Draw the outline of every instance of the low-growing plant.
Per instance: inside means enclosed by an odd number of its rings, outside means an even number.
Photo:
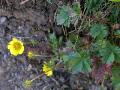
[[[65,27],[70,27],[70,24],[74,24],[79,21],[80,24],[77,23],[78,27],[75,27],[75,25],[74,25],[75,29],[73,33],[69,32],[68,33],[67,39],[63,40],[63,38],[58,36],[58,37],[53,33],[48,35],[48,39],[51,50],[51,56],[46,58],[49,60],[43,63],[43,67],[41,68],[43,73],[39,75],[31,80],[25,80],[24,85],[26,87],[30,87],[33,81],[44,75],[50,77],[54,76],[54,71],[58,66],[62,64],[67,71],[72,74],[77,74],[82,73],[91,75],[95,80],[97,84],[102,83],[103,86],[104,81],[108,75],[111,79],[113,84],[116,88],[116,90],[120,88],[120,76],[119,78],[120,72],[120,46],[116,44],[113,38],[116,38],[120,40],[120,28],[117,29],[119,30],[115,30],[111,29],[111,23],[119,23],[118,17],[120,13],[119,12],[120,10],[118,9],[114,11],[113,8],[111,9],[109,6],[108,2],[107,2],[103,0],[85,0],[84,11],[81,10],[81,6],[78,2],[74,2],[71,6],[69,5],[63,5],[59,7],[58,8],[56,15],[56,19],[57,25],[61,25]],[[12,55],[16,56],[20,54],[23,54],[24,50],[24,47],[23,42],[17,39],[13,38],[13,40],[9,42],[8,47],[9,50]],[[106,18],[110,20],[110,24],[105,22],[101,23],[101,21],[95,19],[101,18],[100,17],[101,15],[94,19],[94,17],[99,11],[99,9],[101,14],[103,12],[101,8],[101,7],[103,3],[105,3],[109,10],[113,10],[113,11],[109,12],[112,14],[107,17],[104,17],[108,15],[103,16],[102,18],[106,19]],[[27,55],[29,59],[30,59],[35,56],[37,57],[41,57],[41,55],[37,55],[35,54],[31,51],[29,51]],[[31,40],[33,45],[38,44],[33,40]],[[80,27],[84,27],[84,30],[79,30],[83,28]],[[47,0],[51,3],[52,0]],[[82,13],[82,16],[79,15]],[[89,16],[93,16],[92,18]]]
[[[66,5],[62,5],[64,6],[59,7],[56,18],[57,25],[62,25],[68,27],[71,25],[69,24],[73,24],[78,20],[80,13],[81,9],[80,8],[80,4],[77,2],[75,2],[75,4],[74,2],[72,6]]]

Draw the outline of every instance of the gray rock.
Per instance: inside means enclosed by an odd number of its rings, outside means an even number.
[[[7,21],[7,17],[3,16],[1,16],[0,19],[0,25],[3,24],[1,25],[6,25]]]
[[[0,37],[4,37],[5,33],[5,28],[1,26],[0,27]]]

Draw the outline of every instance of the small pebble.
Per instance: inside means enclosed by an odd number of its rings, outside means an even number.
[[[7,17],[3,16],[1,16],[0,19],[0,24],[5,24],[7,20]]]

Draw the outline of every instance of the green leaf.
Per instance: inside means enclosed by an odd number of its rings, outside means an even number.
[[[120,86],[120,67],[119,66],[116,66],[112,67],[112,84],[114,85],[115,89],[115,90],[119,90]]]
[[[67,64],[67,63],[69,60],[69,56],[67,55],[63,55],[62,58],[65,64]]]
[[[108,1],[116,2],[120,2],[120,0],[110,0]]]
[[[91,72],[90,62],[87,60],[83,61],[84,64],[83,65],[83,71],[86,72]]]
[[[90,31],[90,35],[95,39],[96,38],[100,38],[98,39],[102,38],[101,39],[106,37],[108,34],[107,27],[105,25],[101,24],[93,24],[91,27]]]
[[[104,1],[105,0],[85,0],[85,8],[87,8],[87,11],[90,12],[94,10],[98,10]]]
[[[54,0],[47,0],[48,3],[52,4]]]
[[[73,74],[80,73],[78,72],[83,72],[82,68],[83,70],[83,63],[81,62],[78,63],[77,62],[75,66],[71,68]]]
[[[72,7],[71,9],[71,7],[67,5],[67,6],[64,5],[58,9],[57,16],[56,17],[57,25],[63,25],[67,27],[71,26],[69,25],[73,23],[72,22],[76,21],[78,18],[78,16],[77,16],[80,10],[79,11],[79,6],[77,3],[74,7],[75,11],[74,11]],[[77,5],[77,6],[76,7],[76,5]],[[76,12],[76,10],[77,10],[77,11]]]
[[[116,46],[111,45],[109,42],[108,42],[106,46],[103,48],[102,47],[99,51],[101,57],[102,55],[103,62],[108,64],[112,64],[114,62],[115,58],[116,49],[115,51]]]
[[[49,37],[49,41],[51,45],[53,50],[54,50],[55,52],[58,47],[58,41],[54,33],[52,34],[50,34]]]
[[[91,70],[90,64],[88,60],[81,60],[81,62],[77,62],[74,66],[73,68],[72,66],[72,73],[75,74],[79,72],[83,73],[87,73],[92,71]]]
[[[113,63],[114,59],[115,58],[113,53],[111,53],[108,57],[108,59],[106,63],[109,64]]]
[[[108,15],[108,17],[112,23],[120,23],[120,19],[119,18],[120,12],[119,3],[116,3],[114,7],[114,3],[113,6],[109,6],[113,8],[110,9],[111,13],[109,17]],[[117,6],[117,7],[116,8],[116,6]]]
[[[69,15],[70,7],[68,6],[63,5],[58,11],[57,18],[56,16],[57,25],[63,25],[67,27],[69,27],[70,23],[70,20]]]
[[[104,63],[112,64],[114,62],[118,62],[119,64],[120,60],[120,48],[116,46],[111,44],[111,43],[107,41],[106,46],[103,48],[99,48],[99,51],[100,57],[101,55]]]
[[[120,61],[120,48],[116,46],[109,44],[108,46],[112,49],[110,49],[114,54],[114,56],[115,62],[119,63]],[[108,49],[109,49],[109,48],[108,47]]]
[[[69,34],[69,37],[68,37],[70,41],[74,44],[76,41],[76,40],[80,41],[80,37],[77,35],[73,33]]]
[[[120,48],[116,46],[114,48],[115,60],[115,62],[120,63]]]
[[[72,52],[68,54],[64,55],[63,54],[63,58],[64,64],[70,69],[68,70],[72,71],[73,74],[81,72],[83,73],[87,73],[91,71],[91,66],[90,68],[91,63],[90,62],[90,58],[89,53],[85,51],[80,51],[82,52],[77,53],[79,52]]]
[[[120,84],[118,84],[115,86],[115,90],[119,90],[120,88]],[[120,79],[119,78],[119,80],[120,80]]]
[[[120,30],[118,30],[113,33],[118,37],[120,37]]]
[[[81,11],[80,4],[79,2],[74,2],[73,5],[73,7],[72,7],[75,12],[75,13],[79,15]]]
[[[120,84],[120,77],[118,77],[112,76],[112,82],[114,86],[115,84],[115,86],[119,84]]]

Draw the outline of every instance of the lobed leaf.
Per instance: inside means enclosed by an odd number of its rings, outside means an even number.
[[[105,25],[101,24],[94,24],[91,26],[90,33],[90,34],[94,39],[99,38],[100,39],[101,37],[101,39],[106,37],[108,34],[107,27]]]

